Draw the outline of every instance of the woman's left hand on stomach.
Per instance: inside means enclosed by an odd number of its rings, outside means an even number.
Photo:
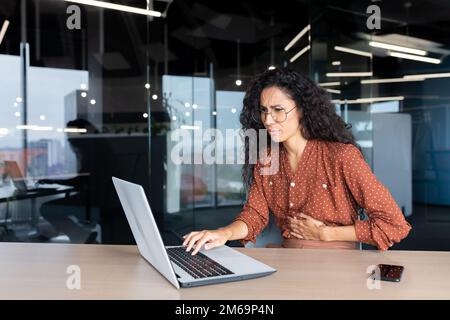
[[[295,238],[307,240],[321,240],[321,229],[326,226],[324,223],[309,216],[305,214],[301,213],[298,217],[288,217],[287,219],[290,236]]]

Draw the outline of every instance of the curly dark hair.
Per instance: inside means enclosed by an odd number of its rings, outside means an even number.
[[[298,109],[301,113],[300,124],[301,132],[303,137],[308,140],[313,139],[351,144],[359,148],[350,130],[351,125],[345,123],[343,119],[336,113],[335,107],[331,102],[326,92],[308,77],[288,68],[277,68],[272,70],[268,70],[256,76],[249,85],[243,100],[243,108],[240,114],[240,120],[244,134],[247,129],[264,129],[264,124],[260,121],[256,121],[254,115],[259,111],[261,93],[265,88],[276,87],[280,89],[289,97],[294,100]],[[242,173],[245,187],[248,191],[253,181],[253,172],[254,164],[249,164],[249,145],[248,140],[245,140],[245,162]],[[268,142],[271,137],[267,135]],[[257,146],[259,149],[259,140]]]

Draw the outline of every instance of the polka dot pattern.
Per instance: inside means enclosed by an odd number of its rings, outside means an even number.
[[[262,164],[256,163],[254,170],[254,182],[250,190],[248,200],[242,211],[235,219],[243,221],[248,227],[248,236],[241,242],[256,241],[256,236],[267,226],[269,219],[269,212],[273,213],[277,225],[281,230],[283,238],[288,238],[288,228],[286,218],[296,216],[303,213],[324,222],[327,226],[343,226],[354,225],[358,241],[376,246],[380,250],[386,250],[407,236],[411,228],[389,191],[376,177],[364,159],[360,151],[353,145],[315,140],[308,140],[295,173],[291,169],[285,150],[280,143],[279,154],[272,153],[269,157],[278,157],[280,164],[278,172],[268,175],[261,175]],[[360,207],[365,209],[368,219],[360,220],[357,212]]]

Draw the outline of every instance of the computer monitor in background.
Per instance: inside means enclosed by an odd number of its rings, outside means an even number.
[[[21,191],[25,191],[28,189],[25,180],[25,178],[16,161],[5,161],[5,174],[11,177],[14,184],[17,189]]]

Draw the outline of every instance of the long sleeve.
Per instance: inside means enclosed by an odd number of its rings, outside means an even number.
[[[249,241],[256,243],[256,236],[267,226],[269,219],[269,210],[268,205],[263,193],[262,184],[262,178],[260,174],[260,165],[256,163],[253,173],[254,178],[247,201],[239,215],[233,220],[235,221],[239,220],[244,222],[247,226],[248,230],[248,235],[240,241],[245,244]]]
[[[379,250],[386,250],[394,244],[400,241],[407,236],[411,228],[410,224],[405,219],[403,214],[390,193],[386,187],[377,179],[364,159],[360,151],[352,145],[347,145],[342,156],[342,168],[346,184],[358,205],[365,209],[368,219],[363,221],[359,220],[355,221],[355,227],[357,239],[361,242],[377,246]]]

